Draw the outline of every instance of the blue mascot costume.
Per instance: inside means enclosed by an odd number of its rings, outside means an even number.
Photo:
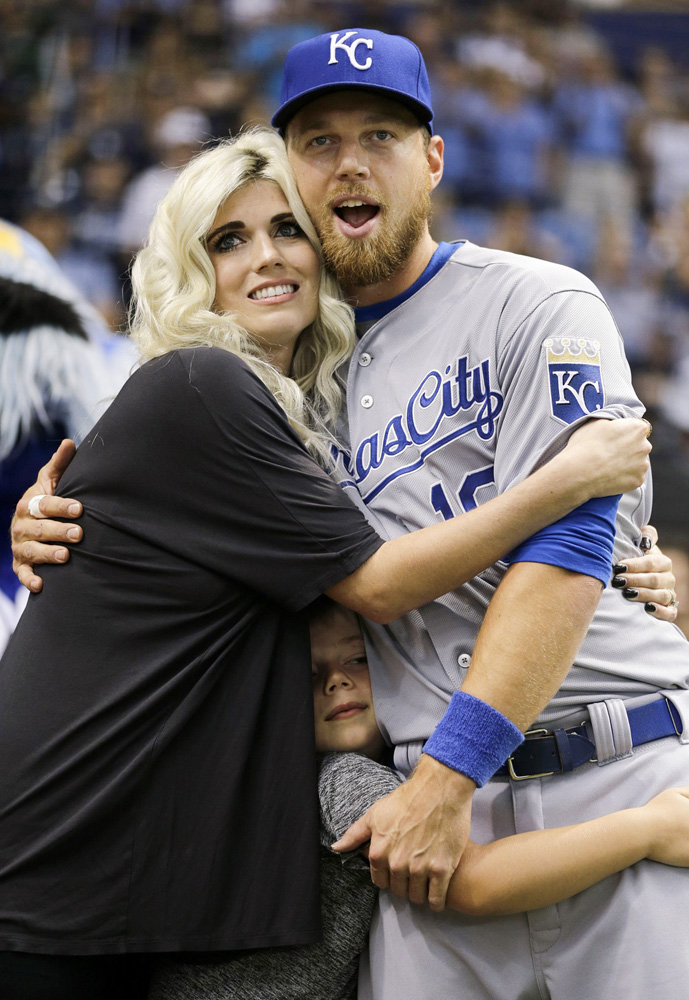
[[[17,502],[64,436],[79,440],[87,432],[124,381],[135,360],[129,341],[110,332],[97,312],[72,285],[43,245],[24,231],[0,219],[0,532],[0,654],[4,648],[28,595],[12,572],[8,528]]]

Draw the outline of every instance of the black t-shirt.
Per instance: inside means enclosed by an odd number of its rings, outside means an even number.
[[[307,943],[318,937],[317,810],[307,621],[302,609],[320,593],[352,572],[383,543],[341,491],[310,459],[271,394],[241,360],[217,347],[182,350],[150,362],[134,374],[78,451],[60,485],[60,493],[82,499],[84,536],[65,567],[47,567],[43,592],[32,597],[0,665],[0,948],[66,954],[229,949]]]

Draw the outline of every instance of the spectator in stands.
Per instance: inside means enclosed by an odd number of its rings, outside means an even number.
[[[177,174],[204,142],[211,138],[209,121],[203,113],[192,107],[178,107],[166,114],[156,126],[154,137],[162,162],[147,169],[133,179],[125,190],[118,234],[120,249],[124,254],[131,254],[137,251],[144,242],[157,205],[171,187]]]
[[[548,199],[551,158],[554,135],[552,121],[547,112],[533,99],[519,80],[505,72],[493,70],[486,74],[487,86],[484,95],[475,94],[467,105],[464,121],[477,141],[480,159],[477,167],[483,180],[485,199],[492,204],[499,204],[505,201],[522,201],[532,205],[541,205]]]
[[[608,303],[623,337],[626,355],[633,370],[642,367],[649,362],[656,335],[662,321],[662,312],[658,277],[648,269],[647,263],[634,245],[630,235],[615,218],[605,215],[601,220],[599,228],[599,238],[592,276]]]
[[[559,238],[539,224],[538,218],[528,204],[518,201],[504,203],[496,214],[493,227],[487,234],[487,242],[489,246],[515,253],[547,260],[556,260],[562,263],[569,263],[567,249]]]
[[[65,276],[101,314],[111,330],[116,331],[121,325],[123,319],[121,297],[121,288],[113,261],[93,247],[82,248],[73,241],[73,224],[67,213],[59,208],[47,208],[36,206],[22,216],[21,222],[25,230],[41,242],[55,259]]]
[[[663,110],[657,112],[644,126],[642,139],[644,151],[650,162],[651,178],[650,189],[652,205],[655,210],[666,212],[678,207],[689,194],[689,109],[682,108],[677,102],[667,104]]]
[[[117,237],[124,189],[129,178],[130,168],[128,161],[122,155],[88,155],[82,165],[82,182],[78,205],[74,214],[73,234],[80,247],[109,259],[114,263],[119,252]]]
[[[568,164],[565,174],[562,205],[569,213],[596,218],[605,213],[614,217],[628,232],[632,232],[636,213],[636,188],[634,174],[628,162],[630,134],[642,111],[642,102],[639,93],[619,79],[611,58],[603,48],[582,58],[578,77],[559,86],[553,103],[562,141],[568,155]]]

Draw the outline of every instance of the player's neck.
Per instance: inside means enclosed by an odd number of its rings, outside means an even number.
[[[355,306],[367,306],[381,303],[405,292],[420,276],[426,268],[438,245],[432,238],[427,229],[424,235],[416,246],[409,259],[404,266],[387,280],[374,284],[359,286],[346,286],[344,290],[348,300]]]

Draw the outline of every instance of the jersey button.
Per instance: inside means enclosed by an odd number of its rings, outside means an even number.
[[[363,353],[359,358],[358,363],[360,366],[365,367],[370,366],[372,359],[371,355],[367,353]]]
[[[367,409],[372,407],[374,401],[372,395],[366,395],[361,398],[361,403],[362,407]]]
[[[463,668],[468,668],[470,664],[471,660],[471,656],[467,653],[463,653],[458,656],[457,661],[459,666]]]

